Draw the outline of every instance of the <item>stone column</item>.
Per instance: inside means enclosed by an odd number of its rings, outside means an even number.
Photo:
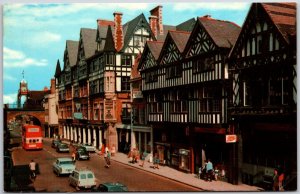
[[[83,128],[83,142],[85,145],[86,141],[86,130],[87,129]]]
[[[93,137],[94,141],[93,142],[93,146],[97,147],[96,146],[96,140],[97,142],[96,138],[97,140],[96,134],[96,130],[97,129],[93,128]]]
[[[132,139],[131,144],[132,148],[136,148],[136,133],[134,130],[132,133]]]
[[[74,134],[75,138],[74,136],[74,141],[77,142],[78,141],[77,132],[77,127],[74,127]]]
[[[99,129],[99,150],[101,150],[102,144],[102,130]]]
[[[88,131],[87,137],[88,135],[88,142],[86,142],[90,144],[91,142],[91,129],[89,127],[88,129],[87,133]]]
[[[82,136],[81,131],[81,127],[78,127],[78,131],[79,133],[78,138],[79,138],[78,142],[81,143],[82,143],[81,140]]]
[[[71,141],[73,141],[73,137],[74,139],[73,134],[74,136],[73,131],[73,126],[70,127],[71,135],[70,133],[71,137]]]
[[[148,143],[147,140],[147,134],[149,133],[145,132],[144,133],[144,152],[147,148]]]
[[[66,138],[66,133],[67,135],[66,130],[66,126],[63,126],[63,137]]]

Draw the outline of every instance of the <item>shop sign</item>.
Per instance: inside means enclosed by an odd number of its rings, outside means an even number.
[[[83,119],[83,116],[81,112],[74,112],[74,118],[77,119]]]
[[[237,136],[235,135],[226,135],[226,143],[233,143],[237,142]]]

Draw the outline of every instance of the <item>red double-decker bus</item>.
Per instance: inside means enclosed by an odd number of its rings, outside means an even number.
[[[31,125],[25,124],[22,128],[22,145],[23,149],[27,150],[31,150],[42,149],[43,147],[42,129],[40,126],[35,125]]]

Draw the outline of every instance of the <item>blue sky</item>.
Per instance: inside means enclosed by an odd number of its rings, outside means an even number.
[[[114,11],[123,12],[123,24],[142,13],[148,18],[150,10],[158,5],[163,5],[163,23],[170,25],[177,25],[189,19],[209,14],[215,19],[228,20],[242,26],[242,25],[250,7],[250,2],[242,3],[227,2],[221,3],[198,3],[194,2],[184,3],[177,2],[164,4],[152,3],[97,3],[91,4],[83,3],[61,4],[20,4],[16,3],[3,5],[3,17],[3,71],[3,103],[15,103],[20,82],[23,78],[21,73],[24,69],[24,77],[28,84],[29,90],[42,90],[45,86],[50,88],[50,79],[54,77],[57,60],[59,59],[61,64],[61,68],[63,68],[63,56],[66,40],[79,40],[80,27],[97,29],[96,22],[98,18],[112,20]]]

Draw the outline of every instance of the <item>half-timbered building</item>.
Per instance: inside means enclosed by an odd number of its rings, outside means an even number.
[[[297,95],[296,82],[297,78],[296,67],[296,3],[253,3],[248,14],[238,39],[230,54],[230,65],[233,81],[233,96],[229,113],[234,127],[232,128],[238,136],[239,141],[237,149],[239,162],[240,177],[243,182],[249,184],[255,184],[262,181],[267,177],[273,175],[273,169],[279,166],[285,170],[286,176],[286,186],[292,188],[296,181],[297,163],[297,124],[296,113]]]
[[[142,87],[143,95],[147,102],[146,114],[148,122],[152,124],[153,130],[155,151],[161,160],[166,164],[181,170],[194,173],[197,169],[203,165],[205,159],[210,158],[216,165],[228,168],[230,164],[231,147],[225,143],[225,136],[228,130],[227,115],[227,90],[229,78],[228,75],[228,66],[226,62],[226,58],[240,31],[240,27],[231,22],[218,20],[214,19],[209,16],[197,18],[191,32],[181,31],[169,31],[157,59],[155,57],[156,54],[151,47],[160,45],[160,43],[147,42],[146,48],[142,56],[139,66],[142,78]]]

